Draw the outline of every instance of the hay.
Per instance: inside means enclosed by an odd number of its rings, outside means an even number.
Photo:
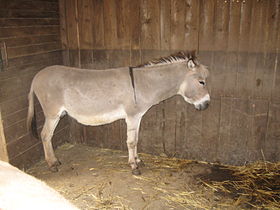
[[[218,194],[231,197],[235,201],[232,205],[248,208],[276,209],[280,209],[280,163],[261,162],[257,162],[251,165],[241,166],[224,166],[225,169],[232,171],[232,177],[228,180],[207,180],[207,178],[202,179],[201,182],[208,188],[212,190]]]

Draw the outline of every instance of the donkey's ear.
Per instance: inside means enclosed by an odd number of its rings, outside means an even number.
[[[196,67],[196,63],[191,59],[189,60],[188,60],[187,64],[188,68],[192,70]]]

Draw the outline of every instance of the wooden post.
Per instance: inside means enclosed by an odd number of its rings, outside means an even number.
[[[5,139],[3,126],[2,121],[1,108],[0,111],[0,160],[7,161],[9,160],[7,152],[6,144],[6,140]]]

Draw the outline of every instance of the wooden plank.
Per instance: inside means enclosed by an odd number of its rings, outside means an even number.
[[[186,126],[186,131],[188,135],[186,136],[185,157],[189,159],[201,160],[205,160],[205,158],[203,155],[203,149],[202,128],[202,112],[200,112],[196,111],[192,105],[188,105],[187,108],[187,115],[186,122],[187,128]]]
[[[1,41],[5,42],[6,46],[9,47],[17,47],[29,45],[36,44],[40,44],[52,42],[58,42],[60,39],[58,35],[56,34],[52,35],[46,35],[32,36],[20,37],[16,37],[5,39],[1,39]]]
[[[199,20],[200,18],[199,29],[199,51],[210,51],[213,49],[214,41],[214,26],[213,28],[214,22],[214,17],[215,11],[214,13],[216,1],[213,1],[201,0],[200,3],[200,15]]]
[[[249,67],[249,60],[250,56],[248,52],[249,47],[250,37],[248,34],[250,34],[251,21],[252,9],[252,1],[248,1],[248,2],[242,4],[241,7],[240,33],[239,36],[239,43],[238,50],[239,48],[238,58],[237,79],[236,90],[236,96],[243,98],[247,98],[252,94],[252,90],[250,84],[250,78],[253,73],[254,69],[250,68]]]
[[[57,18],[32,18],[28,19],[12,18],[7,19],[5,18],[0,18],[0,27],[15,27],[30,26],[34,26],[51,25],[59,25],[59,19]]]
[[[31,27],[23,27],[13,28],[15,27],[0,28],[0,38],[19,37],[34,35],[45,35],[58,34],[60,33],[59,26],[35,26]]]
[[[39,10],[24,10],[18,9],[10,10],[2,9],[1,7],[0,12],[0,18],[59,18],[59,16],[58,12],[41,11]]]
[[[254,40],[254,46],[251,48],[256,55],[257,56],[256,61],[255,76],[254,74],[255,83],[253,89],[254,87],[253,97],[257,99],[265,98],[269,98],[269,94],[265,95],[264,96],[264,92],[268,87],[265,86],[272,84],[271,83],[267,84],[265,84],[264,78],[264,71],[269,71],[267,72],[269,75],[270,70],[265,68],[265,52],[264,48],[265,40],[265,35],[263,31],[264,29],[267,30],[266,25],[266,21],[265,23],[267,12],[271,13],[270,12],[272,11],[267,11],[268,6],[268,2],[266,1],[261,1],[256,4],[256,15],[254,18],[257,24],[255,25],[256,29],[253,31],[255,32],[253,40]]]
[[[30,55],[16,58],[13,58],[9,59],[9,62],[8,71],[2,73],[0,80],[5,79],[9,77],[14,73],[21,71],[23,72],[25,68],[25,67],[29,67],[30,69],[34,69],[34,67],[31,65],[34,64],[35,68],[36,68],[40,69],[40,66],[39,68],[38,64],[44,64],[48,65],[57,64],[61,64],[62,59],[61,50],[57,50],[59,51],[56,51],[44,53],[34,55]],[[26,68],[27,70],[29,69],[27,68]]]
[[[238,46],[240,30],[240,22],[241,2],[238,3],[234,2],[230,2],[230,10],[228,39],[227,50],[227,64],[225,77],[224,84],[225,84],[224,89],[223,95],[225,96],[232,97],[237,94],[236,93],[236,89],[238,61],[238,50],[239,52]]]
[[[140,13],[141,21],[141,49],[156,49],[156,50],[160,49],[160,1],[158,0],[141,0],[141,9]]]
[[[48,43],[32,45],[17,47],[8,47],[7,50],[8,55],[8,59],[12,58],[25,56],[35,54],[39,54],[47,52],[56,51],[61,49],[61,42],[52,42]]]
[[[178,157],[182,158],[186,157],[186,153],[188,149],[187,144],[186,146],[187,132],[187,117],[188,119],[187,112],[188,114],[187,110],[189,105],[185,102],[183,98],[179,96],[180,97],[176,97],[176,109],[173,108],[173,110],[176,110],[175,115],[176,115],[175,130],[175,139],[176,157]]]
[[[117,21],[117,13],[116,9],[118,2],[117,4],[117,0],[113,0],[109,1],[104,1],[104,15],[103,13],[104,19],[104,40],[105,48],[108,49],[117,49],[118,47]]]
[[[185,40],[185,22],[186,12],[185,14],[186,6],[185,1],[177,0],[173,0],[175,1],[171,1],[171,38],[170,42],[171,50],[183,50],[181,49],[187,46],[184,46]]]
[[[141,31],[141,24],[140,13],[140,9],[141,1],[130,1],[130,22],[131,26],[130,24],[131,33],[130,31],[131,37],[131,49],[133,50],[140,49],[140,41],[141,35],[140,37]]]
[[[157,105],[153,107],[143,116],[141,123],[139,135],[139,142],[138,146],[139,150],[148,153],[159,155],[163,152],[162,143],[160,139],[160,132],[156,132],[158,131],[157,114],[158,105]]]
[[[212,98],[209,106],[208,109],[202,112],[202,131],[203,151],[202,156],[203,154],[203,159],[209,161],[214,162],[218,160],[219,135],[220,116],[221,104],[221,99],[216,99]]]
[[[171,29],[171,1],[167,0],[161,0],[160,11],[160,46],[161,50],[170,50]]]
[[[35,1],[25,0],[10,0],[8,1],[4,0],[0,0],[0,3],[1,7],[7,10],[34,10],[45,11],[49,11],[58,12],[58,3],[56,2],[41,2],[39,3]]]
[[[228,46],[228,42],[229,34],[228,36],[229,30],[229,26],[230,8],[230,4],[225,2],[221,0],[216,0],[215,8],[215,12],[214,31],[214,46],[213,50],[220,51],[226,51]]]
[[[77,7],[79,18],[78,16],[79,22],[79,41],[80,45],[79,48],[80,50],[87,49],[92,49],[93,43],[92,32],[92,28],[93,26],[91,21],[93,5],[91,0],[85,0],[81,1],[78,1],[78,9]]]
[[[68,45],[67,28],[67,24],[66,7],[66,1],[64,0],[59,0],[59,9],[60,17],[59,21],[60,25],[60,36],[62,47],[62,49],[67,49]]]
[[[280,26],[279,21],[275,21],[275,17],[279,11],[279,1],[277,9],[277,1],[264,1],[262,7],[262,14],[263,12],[261,23],[264,28],[265,34],[262,39],[261,57],[259,61],[260,63],[256,69],[256,76],[257,80],[260,84],[255,92],[255,96],[259,98],[266,99],[271,99],[271,93],[273,86],[274,74],[274,70],[277,57],[275,49],[275,44],[271,43],[277,43],[277,34],[279,30],[278,25]]]
[[[228,154],[231,154],[231,144],[232,146],[230,132],[232,120],[233,99],[225,97],[221,97],[221,109],[219,115],[220,115],[219,134],[219,139],[217,155],[217,160],[223,163],[223,162],[226,163],[230,162],[232,157]]]
[[[226,145],[226,147],[222,148],[229,154],[230,152],[230,155],[228,161],[229,164],[242,165],[247,161],[246,156],[246,155],[251,148],[249,148],[248,143],[250,141],[250,137],[252,128],[251,119],[253,116],[253,108],[250,104],[248,99],[233,99],[231,118],[230,137],[230,143]]]
[[[280,104],[278,103],[271,103],[269,106],[269,113],[268,126],[266,135],[266,139],[264,152],[265,158],[268,161],[279,161],[280,155],[279,156],[280,144],[279,140],[280,132]]]
[[[68,0],[66,5],[67,29],[68,45],[69,49],[79,49],[80,47],[78,36],[79,29],[78,28],[78,17],[77,4],[77,0]]]
[[[250,106],[252,106],[253,110],[253,116],[252,120],[253,120],[252,126],[252,130],[250,138],[248,140],[248,148],[249,148],[246,154],[248,160],[252,161],[263,160],[262,152],[263,150],[264,152],[267,141],[266,140],[267,127],[268,119],[268,114],[269,102],[265,100],[254,100],[250,101]]]
[[[199,33],[199,10],[200,2],[196,0],[187,0],[186,2],[185,21],[185,25],[184,44],[184,48],[191,51],[195,50],[198,51],[198,47],[199,39],[198,41]]]
[[[92,31],[93,45],[93,49],[103,49],[104,47],[104,17],[103,8],[104,10],[103,1],[101,0],[93,0],[92,20]]]
[[[62,52],[63,64],[68,66],[70,65],[69,56],[68,41],[67,24],[66,7],[66,0],[59,0],[59,5],[60,23],[60,35],[61,45],[63,50]]]
[[[2,119],[1,108],[0,110],[0,160],[4,161],[8,161],[9,160],[6,146],[6,140],[4,135],[4,131],[2,123]]]
[[[28,107],[27,106],[23,107],[20,105],[17,106],[18,110],[16,112],[8,113],[8,115],[4,117],[2,117],[3,122],[3,126],[5,130],[8,127],[12,126],[12,125],[24,120],[26,120]],[[35,105],[35,109],[38,113],[42,112],[42,109],[39,103],[38,103],[36,104]]]
[[[130,3],[132,1],[128,0],[119,0],[117,5],[116,3],[117,28],[118,46],[117,48],[120,49],[130,49],[131,41],[131,34],[132,30],[131,29],[131,25],[136,23],[130,23],[133,21],[130,16],[131,13],[130,8],[131,8]]]

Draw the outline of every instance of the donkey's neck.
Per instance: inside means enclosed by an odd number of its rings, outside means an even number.
[[[146,67],[139,69],[135,69],[135,83],[136,95],[138,99],[144,102],[149,102],[152,104],[156,104],[160,102],[177,94],[180,86],[185,76],[186,72],[185,68],[186,68],[184,63],[175,63],[173,64],[169,64],[150,67]]]

